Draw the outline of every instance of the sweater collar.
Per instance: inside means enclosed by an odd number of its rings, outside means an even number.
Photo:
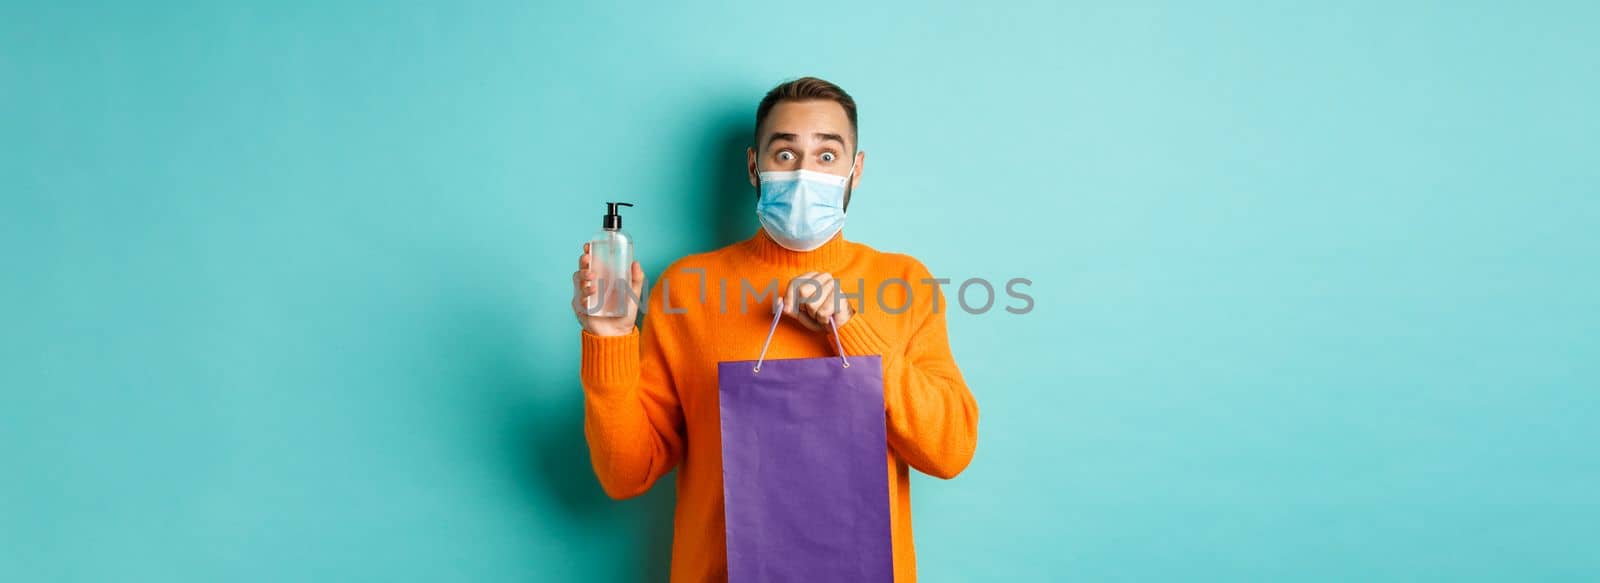
[[[842,230],[817,249],[805,252],[799,252],[787,249],[776,243],[764,229],[758,229],[754,236],[744,242],[742,246],[748,255],[758,261],[775,267],[805,271],[832,271],[844,263],[852,253],[854,244],[844,239]]]

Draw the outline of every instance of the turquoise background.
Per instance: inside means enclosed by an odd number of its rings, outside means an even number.
[[[671,526],[672,485],[622,503],[605,498],[590,470],[581,429],[577,326],[568,308],[570,271],[609,198],[637,202],[626,222],[652,275],[677,257],[745,238],[755,229],[742,157],[757,99],[775,82],[809,73],[835,80],[858,97],[868,161],[846,234],[881,249],[912,252],[942,277],[1032,278],[1033,313],[952,314],[952,347],[983,411],[977,459],[955,481],[915,478],[916,536],[923,580],[1239,581],[1594,580],[1600,577],[1600,275],[1600,115],[1596,3],[1042,3],[1009,5],[665,3],[8,3],[0,19],[0,581],[663,581]]]

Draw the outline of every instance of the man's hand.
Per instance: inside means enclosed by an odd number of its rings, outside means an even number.
[[[783,304],[783,313],[811,330],[820,332],[829,330],[828,322],[831,318],[835,326],[843,326],[853,314],[848,301],[839,297],[838,282],[829,273],[817,272],[809,272],[798,276],[790,281],[785,293]]]
[[[579,262],[579,268],[573,275],[574,290],[572,304],[574,312],[584,329],[595,335],[602,336],[622,336],[631,333],[634,327],[638,308],[637,303],[633,298],[641,298],[644,276],[640,264],[635,260],[631,266],[631,296],[622,300],[626,307],[626,315],[613,317],[600,316],[598,306],[592,311],[588,308],[590,299],[598,293],[597,287],[600,274],[590,268],[590,251],[589,244],[585,242]],[[607,282],[607,286],[614,286],[617,282]]]

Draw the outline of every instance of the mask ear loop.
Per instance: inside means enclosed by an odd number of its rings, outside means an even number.
[[[858,159],[853,156],[851,169],[845,178],[844,191],[844,199],[841,203],[847,204],[848,199],[853,193],[853,177],[858,165]],[[845,209],[843,214],[848,215],[847,209]]]
[[[754,163],[754,170],[756,179],[757,197],[758,204],[761,199],[762,193],[760,174],[761,174],[760,165],[761,154],[758,149],[755,154]]]

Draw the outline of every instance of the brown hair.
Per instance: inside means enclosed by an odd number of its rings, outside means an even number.
[[[853,98],[840,87],[830,82],[819,78],[807,76],[781,83],[769,91],[760,102],[756,112],[754,135],[754,147],[760,151],[762,125],[772,109],[779,103],[793,101],[828,100],[839,104],[844,110],[850,123],[852,148],[856,147],[857,133],[857,107]]]

